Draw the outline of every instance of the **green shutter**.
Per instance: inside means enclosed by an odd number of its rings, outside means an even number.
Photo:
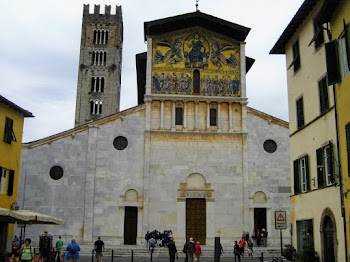
[[[325,186],[324,179],[324,169],[325,167],[323,161],[323,150],[324,149],[320,148],[316,150],[317,164],[317,172],[318,188],[323,188]]]
[[[332,41],[325,44],[326,57],[326,61],[328,80],[328,85],[332,85],[340,82],[341,81],[339,64],[338,47],[338,43],[337,39]]]
[[[294,179],[294,193],[295,195],[300,193],[300,183],[299,166],[299,160],[294,160],[293,163]]]
[[[333,184],[335,183],[335,179],[334,164],[333,165],[334,161],[333,146],[334,145],[330,142],[332,141],[329,141],[330,153],[330,155],[328,159],[327,160],[328,162],[327,163],[331,172],[331,183]]]
[[[310,191],[311,189],[311,182],[310,178],[309,165],[309,156],[307,155],[303,158],[305,158],[305,167],[306,175],[307,191]]]
[[[349,123],[345,126],[346,134],[346,139],[347,155],[348,170],[348,174],[350,177],[350,123]]]
[[[350,44],[349,38],[349,34],[347,29],[348,29],[346,24],[345,19],[343,19],[344,31],[344,35],[346,46],[347,59],[349,71],[350,69],[350,48],[349,44]]]
[[[8,196],[12,196],[13,195],[14,179],[14,170],[10,170],[9,174],[8,187],[7,194]]]

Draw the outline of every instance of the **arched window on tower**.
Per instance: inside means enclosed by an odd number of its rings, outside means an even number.
[[[95,88],[96,92],[98,92],[100,91],[100,77],[96,77],[96,90]]]
[[[95,77],[92,77],[91,80],[91,92],[95,92]]]
[[[105,81],[104,77],[101,77],[101,90],[99,91],[103,93],[104,91],[104,83]]]
[[[105,44],[108,44],[108,30],[106,30],[105,37]]]
[[[196,69],[195,71],[194,69],[193,76],[193,94],[199,94],[200,92],[200,73],[198,69]]]
[[[103,61],[103,65],[105,66],[106,65],[107,57],[107,52],[102,52],[104,53],[103,56],[104,54]]]

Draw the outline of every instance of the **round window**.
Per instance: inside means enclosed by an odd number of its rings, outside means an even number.
[[[115,138],[113,142],[114,147],[118,150],[124,150],[128,145],[128,140],[126,138],[122,136],[119,136]]]
[[[274,153],[277,149],[277,145],[275,141],[271,140],[267,140],[265,141],[263,146],[265,151],[269,153]]]
[[[63,174],[63,169],[59,166],[55,166],[51,168],[50,171],[50,177],[54,180],[60,180],[58,179],[62,178]]]

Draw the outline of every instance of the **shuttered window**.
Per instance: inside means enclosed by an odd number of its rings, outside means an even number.
[[[299,129],[303,127],[304,125],[304,116],[303,101],[303,97],[301,97],[296,101],[297,117],[297,128]]]
[[[175,125],[183,125],[183,108],[179,107],[176,107],[175,112]]]
[[[326,57],[326,61],[328,80],[328,85],[332,85],[340,82],[341,81],[340,74],[339,62],[338,53],[338,42],[336,39],[325,44]]]
[[[293,163],[294,183],[294,194],[297,194],[307,192],[311,190],[311,183],[309,169],[309,157],[310,156],[306,155],[305,156],[299,159],[294,160]]]
[[[318,188],[320,188],[331,185],[335,183],[334,161],[333,149],[333,145],[330,141],[329,144],[323,147],[316,150],[317,166],[317,170]]]
[[[12,141],[16,142],[16,139],[15,134],[13,128],[13,120],[11,118],[7,117],[6,118],[5,123],[4,138],[4,142],[10,144],[11,144]]]
[[[299,167],[299,160],[294,160],[293,163],[294,180],[294,193],[295,195],[300,193],[300,184]]]
[[[350,177],[350,123],[349,123],[345,126],[346,134],[346,140],[347,154],[347,158],[348,170],[348,174]]]
[[[292,52],[293,50],[293,60],[291,64],[288,69],[289,69],[292,65],[295,73],[298,69],[299,69],[301,64],[300,60],[300,56],[299,41],[297,40],[293,45]]]
[[[321,114],[328,110],[329,108],[329,103],[328,90],[327,79],[328,78],[324,77],[318,82],[319,90],[319,94],[320,108],[320,112]]]
[[[7,194],[8,196],[12,196],[13,195],[14,185],[14,170],[10,170],[9,174],[8,185],[8,189]]]

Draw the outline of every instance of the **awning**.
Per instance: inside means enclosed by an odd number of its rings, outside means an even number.
[[[13,223],[18,222],[16,223],[29,224],[53,224],[60,225],[64,224],[64,221],[55,217],[43,214],[38,212],[27,210],[13,210],[2,208],[0,208],[0,221],[2,222]]]

